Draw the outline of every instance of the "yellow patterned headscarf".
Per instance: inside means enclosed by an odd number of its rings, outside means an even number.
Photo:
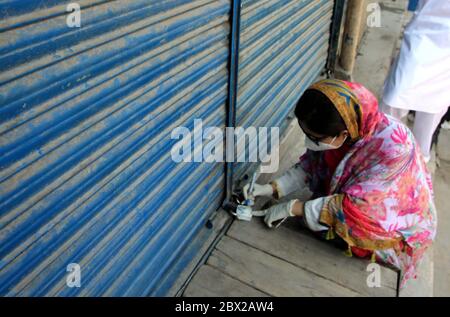
[[[332,79],[324,79],[310,86],[308,89],[318,90],[327,96],[334,105],[343,119],[352,140],[357,140],[360,136],[360,128],[362,124],[362,108],[358,99],[352,91],[349,86],[346,85],[344,81]]]

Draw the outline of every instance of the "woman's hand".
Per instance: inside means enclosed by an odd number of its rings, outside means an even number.
[[[260,185],[260,184],[255,183],[253,187],[253,188],[252,192],[248,192],[250,184],[245,185],[243,188],[243,194],[245,199],[253,199],[258,196],[263,196],[272,197],[273,193],[273,188],[271,184]]]
[[[286,219],[293,216],[303,216],[303,203],[296,199],[287,202],[275,205],[266,210],[266,215],[264,219],[265,222],[268,227],[271,228],[275,225],[277,227]]]

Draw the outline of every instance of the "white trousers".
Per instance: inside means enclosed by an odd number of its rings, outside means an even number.
[[[427,162],[430,158],[430,154],[432,142],[433,135],[440,122],[447,111],[447,108],[443,111],[435,114],[431,113],[417,111],[415,117],[413,131],[413,133],[420,148]],[[396,118],[400,120],[404,118],[408,113],[409,110],[391,107],[383,103],[381,106],[381,111]]]

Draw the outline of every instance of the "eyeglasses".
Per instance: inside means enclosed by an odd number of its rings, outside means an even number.
[[[313,142],[317,145],[321,145],[319,143],[326,139],[327,137],[328,139],[328,136],[318,137],[316,137],[306,132],[305,132],[303,128],[301,128],[303,132],[306,136],[307,137]]]
[[[319,145],[319,142],[321,142],[330,136],[317,137],[313,136],[305,131],[299,121],[299,125],[304,134],[312,141],[317,145]]]
[[[306,136],[317,145],[319,145],[319,142],[323,141],[324,139],[328,138],[328,136],[320,137],[316,137],[309,134],[304,131],[303,131]]]

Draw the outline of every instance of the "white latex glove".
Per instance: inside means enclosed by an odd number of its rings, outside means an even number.
[[[275,205],[266,210],[266,214],[264,220],[266,224],[269,228],[273,228],[274,222],[281,221],[275,226],[278,227],[286,219],[293,216],[292,210],[294,203],[298,200],[296,199],[283,203]]]
[[[253,190],[250,194],[248,191],[250,186],[250,183],[243,187],[243,192],[245,200],[246,199],[253,199],[258,196],[264,196],[271,197],[273,194],[273,189],[271,184],[259,185],[261,184],[254,183]]]

